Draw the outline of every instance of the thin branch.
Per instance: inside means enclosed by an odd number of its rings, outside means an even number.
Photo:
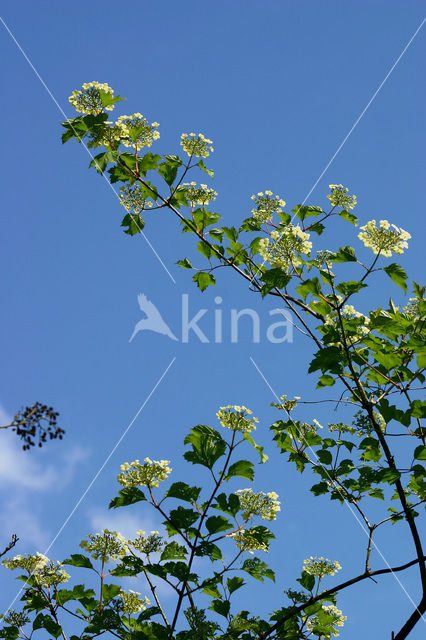
[[[9,551],[15,546],[19,539],[16,534],[12,534],[11,539],[9,543],[6,547],[1,553],[0,551],[0,557],[1,557],[7,553]]]
[[[312,597],[306,602],[294,608],[287,614],[277,622],[267,631],[259,635],[258,640],[264,640],[270,636],[273,633],[281,628],[285,622],[316,602],[322,599],[325,599],[335,594],[352,585],[362,581],[376,576],[399,572],[407,569],[419,563],[426,560],[426,555],[421,558],[417,558],[405,564],[396,567],[377,570],[369,572],[364,572],[357,576],[323,592],[314,597]],[[402,640],[403,636],[399,639],[397,635],[394,640]]]

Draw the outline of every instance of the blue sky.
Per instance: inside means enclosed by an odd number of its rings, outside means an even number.
[[[119,227],[123,212],[107,183],[88,167],[90,159],[81,145],[60,143],[62,114],[3,26],[0,51],[3,60],[2,143],[3,210],[1,239],[3,323],[1,337],[3,380],[0,402],[5,417],[38,399],[59,409],[67,439],[28,454],[21,454],[13,438],[4,438],[0,457],[2,536],[16,529],[21,538],[18,551],[45,550],[173,358],[173,364],[55,543],[49,555],[61,560],[91,530],[109,527],[131,530],[159,525],[150,514],[135,509],[123,514],[108,513],[105,507],[117,489],[115,478],[121,461],[146,457],[171,459],[176,476],[187,472],[179,460],[186,431],[197,423],[213,424],[217,408],[228,403],[249,405],[260,419],[257,437],[267,448],[273,462],[258,472],[258,489],[277,490],[284,506],[275,532],[282,537],[270,559],[279,565],[277,586],[269,589],[264,605],[280,606],[281,588],[293,587],[304,556],[323,555],[340,561],[348,578],[358,569],[356,562],[367,541],[348,509],[308,495],[309,482],[281,459],[271,444],[267,426],[276,419],[272,393],[250,360],[251,356],[276,392],[312,398],[316,381],[305,374],[312,347],[296,332],[292,344],[271,345],[264,337],[275,301],[257,299],[230,273],[219,274],[217,287],[202,294],[195,290],[188,273],[174,264],[192,251],[190,238],[180,235],[175,220],[165,214],[150,214],[145,233],[175,280],[175,285],[143,238],[125,236]],[[139,112],[160,123],[159,153],[177,153],[182,131],[201,131],[214,140],[215,153],[209,163],[215,170],[216,208],[231,226],[249,214],[251,193],[270,188],[293,206],[304,199],[423,19],[421,2],[247,1],[143,1],[126,6],[108,1],[84,3],[79,0],[72,3],[22,2],[4,7],[3,18],[67,116],[74,116],[66,98],[85,81],[107,82],[127,100],[119,113]],[[329,183],[343,183],[357,194],[359,219],[386,218],[411,232],[410,250],[401,261],[412,279],[421,280],[424,253],[420,210],[425,194],[422,185],[424,86],[422,82],[425,37],[422,29],[308,199],[310,203],[324,205]],[[400,623],[413,607],[394,579],[388,578],[344,593],[339,601],[348,620],[342,637],[354,640],[368,618],[372,638]],[[211,342],[203,345],[193,334],[187,345],[153,333],[140,333],[128,344],[134,325],[141,317],[136,298],[141,291],[154,302],[173,331],[180,336],[182,294],[189,294],[190,312],[208,309],[200,324]],[[242,328],[238,344],[229,343],[229,309],[256,308],[261,320],[261,343],[253,345],[248,321]],[[395,530],[377,540],[385,557],[396,563],[411,559],[410,542]],[[396,286],[381,286],[363,299],[363,304],[385,305],[389,296],[400,299]],[[224,343],[214,344],[214,308],[223,308]],[[333,407],[300,412],[303,419],[336,420]],[[1,607],[8,605],[17,585],[2,572]],[[335,226],[326,237],[330,244],[338,242],[341,228],[351,235],[345,244],[357,243],[355,230]],[[417,602],[416,575],[414,570],[400,578],[406,589]],[[411,638],[423,637],[419,626]]]

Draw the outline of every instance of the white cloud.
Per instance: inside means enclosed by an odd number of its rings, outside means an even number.
[[[76,447],[69,451],[57,451],[53,462],[45,463],[47,451],[23,451],[21,442],[11,430],[0,430],[0,519],[3,524],[0,530],[0,547],[4,548],[13,532],[20,538],[19,549],[32,547],[36,550],[45,549],[51,538],[51,533],[46,525],[46,517],[43,517],[43,512],[50,504],[50,496],[46,496],[49,504],[46,504],[46,499],[40,499],[40,493],[58,492],[71,482],[79,465],[89,455],[82,448]],[[0,404],[0,425],[10,424],[11,417]]]
[[[156,520],[151,517],[137,515],[120,510],[97,509],[89,514],[89,519],[92,532],[98,532],[103,529],[107,529],[119,532],[128,539],[135,538],[137,530],[143,530],[147,532],[154,530],[160,531],[165,528],[161,524],[161,520]]]

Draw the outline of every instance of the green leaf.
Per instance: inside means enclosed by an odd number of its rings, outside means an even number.
[[[225,226],[221,228],[226,238],[233,242],[237,242],[238,238],[238,233],[235,227],[227,227]]]
[[[305,280],[304,283],[296,287],[296,289],[301,296],[305,300],[309,293],[317,295],[321,294],[321,286],[319,280],[315,277],[316,278]]]
[[[202,593],[203,593],[212,597],[220,599],[221,597],[221,593],[218,588],[217,585],[217,580],[215,579],[208,579],[203,582],[203,586]]]
[[[298,204],[300,205],[296,205],[292,212],[302,221],[307,217],[312,216],[316,217],[324,212],[321,207],[315,206],[304,205]]]
[[[128,213],[123,219],[121,225],[123,227],[127,227],[127,229],[124,229],[124,233],[132,236],[142,231],[145,225],[145,222],[143,218],[140,214]]]
[[[401,474],[398,470],[390,468],[385,468],[378,471],[377,477],[378,481],[382,482],[386,482],[390,484],[394,484],[401,476]]]
[[[243,231],[249,232],[260,231],[262,227],[260,222],[256,219],[251,217],[244,220],[239,229],[240,232]],[[261,238],[257,238],[254,240],[259,241],[260,239]]]
[[[161,156],[157,154],[153,154],[152,152],[147,152],[138,162],[139,174],[145,175],[148,170],[157,170],[157,165],[159,160],[161,160]]]
[[[315,496],[317,496],[328,493],[328,486],[327,482],[323,481],[319,483],[312,486],[310,490]]]
[[[109,162],[116,162],[117,158],[117,151],[110,150],[99,154],[94,157],[90,163],[89,167],[94,167],[101,175],[104,172]]]
[[[201,291],[205,291],[209,285],[215,285],[216,283],[215,277],[211,273],[201,272],[197,272],[192,279],[196,283],[198,287]]]
[[[111,600],[119,594],[121,590],[121,587],[117,585],[111,584],[104,584],[102,590],[103,594],[103,598],[105,602]]]
[[[316,452],[318,458],[321,463],[325,465],[330,465],[332,461],[332,454],[326,449],[321,449]]]
[[[127,182],[128,181],[132,183],[135,182],[131,175],[130,171],[125,168],[117,165],[108,169],[108,173],[110,177],[111,184],[121,181]]]
[[[186,269],[190,269],[192,268],[192,264],[186,257],[182,260],[179,260],[175,263],[179,266]]]
[[[166,494],[166,497],[171,498],[169,497],[175,498],[186,501],[194,504],[197,500],[201,491],[201,488],[194,486],[190,486],[183,482],[176,482],[171,485]]]
[[[372,437],[367,437],[363,439],[358,448],[365,452],[361,455],[361,459],[367,461],[378,461],[381,457],[379,441]]]
[[[183,443],[192,445],[192,451],[185,451],[184,458],[194,464],[199,464],[211,469],[217,460],[224,455],[226,448],[226,443],[217,431],[208,426],[202,425],[198,425],[192,429],[185,439]]]
[[[227,618],[230,608],[230,602],[226,600],[225,601],[217,599],[216,599],[211,602],[209,609],[210,609],[216,613]]]
[[[243,578],[239,577],[240,576],[236,576],[231,578],[227,578],[227,587],[229,591],[230,595],[231,594],[235,591],[240,588],[245,584]]]
[[[187,555],[187,551],[185,547],[178,544],[175,540],[165,546],[161,554],[161,561],[176,559],[185,559]]]
[[[18,627],[14,626],[8,626],[0,629],[0,638],[4,638],[6,640],[16,640],[19,636],[20,638],[20,632]]]
[[[330,257],[330,260],[337,263],[344,262],[356,262],[357,259],[355,254],[355,250],[350,246],[344,246],[339,248],[338,252]]]
[[[209,534],[214,534],[222,531],[226,531],[233,528],[233,526],[225,517],[221,516],[210,516],[207,520],[205,524]]]
[[[231,465],[229,468],[225,479],[228,480],[232,477],[237,476],[249,479],[249,480],[253,481],[255,475],[253,467],[253,463],[247,460],[239,460]]]
[[[315,354],[314,358],[311,362],[308,371],[309,373],[321,370],[323,374],[327,371],[336,374],[342,373],[342,361],[344,358],[344,354],[337,346],[330,346],[321,349]]]
[[[374,488],[368,492],[368,495],[374,498],[378,498],[379,499],[384,500],[384,494],[382,489],[378,488]]]
[[[281,289],[285,287],[292,278],[283,270],[279,268],[274,268],[264,272],[261,277],[262,281],[266,283],[263,285],[261,292],[262,297],[266,296],[272,289],[276,288]]]
[[[356,293],[363,288],[367,287],[367,285],[359,281],[346,281],[348,282],[343,282],[336,286],[337,291],[345,296],[348,296]]]
[[[176,509],[172,510],[169,515],[171,522],[173,526],[177,531],[190,529],[189,528],[199,519],[200,515],[197,511],[193,509],[188,509],[180,506]]]
[[[325,386],[332,386],[336,383],[334,377],[327,374],[323,374],[319,379],[317,386],[317,388],[321,388]]]
[[[313,591],[312,590],[315,584],[315,577],[307,572],[306,571],[302,571],[301,578],[296,580],[301,584],[302,588],[303,587],[309,591]]]
[[[415,418],[426,418],[426,402],[416,399],[411,402],[411,408],[410,406],[411,415]]]
[[[57,602],[61,603],[65,603],[70,600],[79,600],[90,599],[95,597],[95,591],[92,589],[86,589],[84,585],[75,585],[72,590],[62,589],[58,590],[55,597]]]
[[[397,263],[393,263],[383,268],[383,269],[392,280],[399,286],[403,289],[405,294],[407,291],[407,284],[406,286],[407,275],[404,269]]]
[[[202,159],[200,159],[198,163],[195,165],[199,167],[212,178],[214,178],[214,171],[206,167]]]
[[[267,578],[275,582],[275,573],[269,568],[267,564],[256,557],[252,557],[245,560],[241,568],[243,570],[256,579],[262,582]]]
[[[317,222],[312,224],[308,227],[309,231],[317,233],[319,235],[321,235],[323,232],[326,226],[321,223]]]
[[[118,565],[111,571],[111,575],[119,577],[130,576],[137,576],[143,571],[144,567],[144,563],[140,558],[131,556],[126,556],[121,559],[121,563]]]
[[[337,214],[343,219],[349,222],[355,226],[357,226],[359,221],[357,217],[352,213],[346,210],[343,210]]]
[[[420,286],[419,284],[414,281],[413,282],[413,288],[414,292],[418,299],[423,299],[425,293],[426,287],[424,286]]]
[[[169,159],[166,162],[162,162],[158,167],[158,172],[163,178],[170,187],[175,181],[178,169],[182,164],[182,161],[176,156],[168,156]]]
[[[419,446],[415,448],[414,454],[414,458],[418,460],[426,460],[426,446],[420,445]]]
[[[197,244],[197,249],[202,255],[208,259],[210,259],[210,258],[212,254],[212,250],[210,246],[208,245],[203,241],[199,241]]]
[[[244,432],[243,436],[244,440],[248,441],[252,446],[259,454],[260,456],[260,460],[262,464],[267,462],[268,458],[268,455],[264,454],[264,447],[260,445],[256,444],[256,443],[252,437],[248,432]]]
[[[217,223],[221,218],[220,214],[215,213],[207,210],[205,207],[202,207],[193,212],[193,218],[197,228],[201,233],[207,227]]]
[[[33,623],[33,630],[44,629],[51,635],[55,638],[57,638],[61,635],[62,631],[62,627],[57,623],[48,615],[40,613],[35,619]]]
[[[102,90],[99,90],[99,91],[102,107],[106,108],[104,107],[110,106],[117,103],[117,102],[125,100],[126,99],[118,95],[114,96],[110,93],[106,92]]]
[[[240,503],[239,499],[237,495],[232,493],[227,497],[225,493],[220,493],[216,498],[216,504],[213,505],[214,508],[222,511],[234,517],[240,509]]]
[[[142,501],[146,500],[144,493],[136,487],[125,487],[119,491],[119,496],[113,499],[109,504],[109,508],[114,508],[126,506]]]
[[[93,566],[89,558],[81,554],[72,554],[70,558],[63,561],[62,564],[67,565],[75,566],[76,567],[89,568],[93,569]]]

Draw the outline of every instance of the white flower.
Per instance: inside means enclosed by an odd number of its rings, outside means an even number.
[[[379,253],[385,257],[391,257],[393,252],[398,255],[402,254],[404,250],[409,247],[407,241],[411,238],[410,234],[401,228],[399,228],[385,220],[380,220],[379,227],[376,227],[376,221],[373,219],[364,226],[360,228],[360,232],[358,237],[366,247],[372,249],[376,255]]]
[[[130,463],[124,463],[120,466],[121,472],[117,478],[118,482],[123,486],[128,487],[146,486],[153,487],[159,487],[159,482],[166,479],[172,470],[169,466],[170,461],[166,460],[154,461],[146,457],[143,465],[137,460]]]
[[[261,191],[257,195],[252,195],[251,198],[254,201],[255,207],[251,210],[253,217],[261,222],[268,222],[272,220],[274,213],[281,213],[286,203],[277,195],[273,198],[273,192],[269,190],[266,190],[264,195]]]
[[[309,255],[312,248],[312,242],[309,241],[309,234],[303,231],[300,227],[289,224],[279,231],[275,230],[270,233],[270,238],[274,241],[271,243],[268,237],[263,239],[259,242],[259,252],[263,259],[271,264],[272,267],[279,267],[287,271],[303,263],[299,255]]]
[[[216,415],[218,418],[221,425],[226,428],[244,433],[250,433],[251,431],[256,429],[256,424],[259,420],[255,417],[251,418],[247,417],[253,414],[251,410],[244,406],[229,405],[220,408]]]
[[[341,184],[337,185],[330,184],[329,187],[331,189],[331,193],[326,196],[330,201],[333,207],[341,207],[344,209],[353,209],[357,203],[356,195],[348,195],[348,188],[343,187]]]
[[[74,90],[68,99],[71,105],[75,108],[78,113],[89,114],[98,114],[104,109],[111,112],[114,108],[114,105],[110,105],[103,107],[102,102],[102,95],[101,93],[113,95],[114,91],[107,83],[101,83],[95,81],[83,84],[81,90]]]
[[[237,490],[236,494],[238,496],[243,513],[243,517],[247,520],[254,516],[260,516],[262,519],[271,521],[276,519],[277,513],[281,510],[278,495],[274,492],[260,492],[254,493],[251,488]]]
[[[309,559],[305,559],[304,562],[303,570],[309,574],[321,578],[327,575],[334,576],[342,568],[338,561],[331,561],[327,558],[314,556],[316,557],[311,556]]]
[[[196,136],[193,132],[189,134],[182,134],[180,143],[184,150],[190,157],[194,156],[204,158],[208,157],[214,150],[212,146],[213,142],[200,133]]]

